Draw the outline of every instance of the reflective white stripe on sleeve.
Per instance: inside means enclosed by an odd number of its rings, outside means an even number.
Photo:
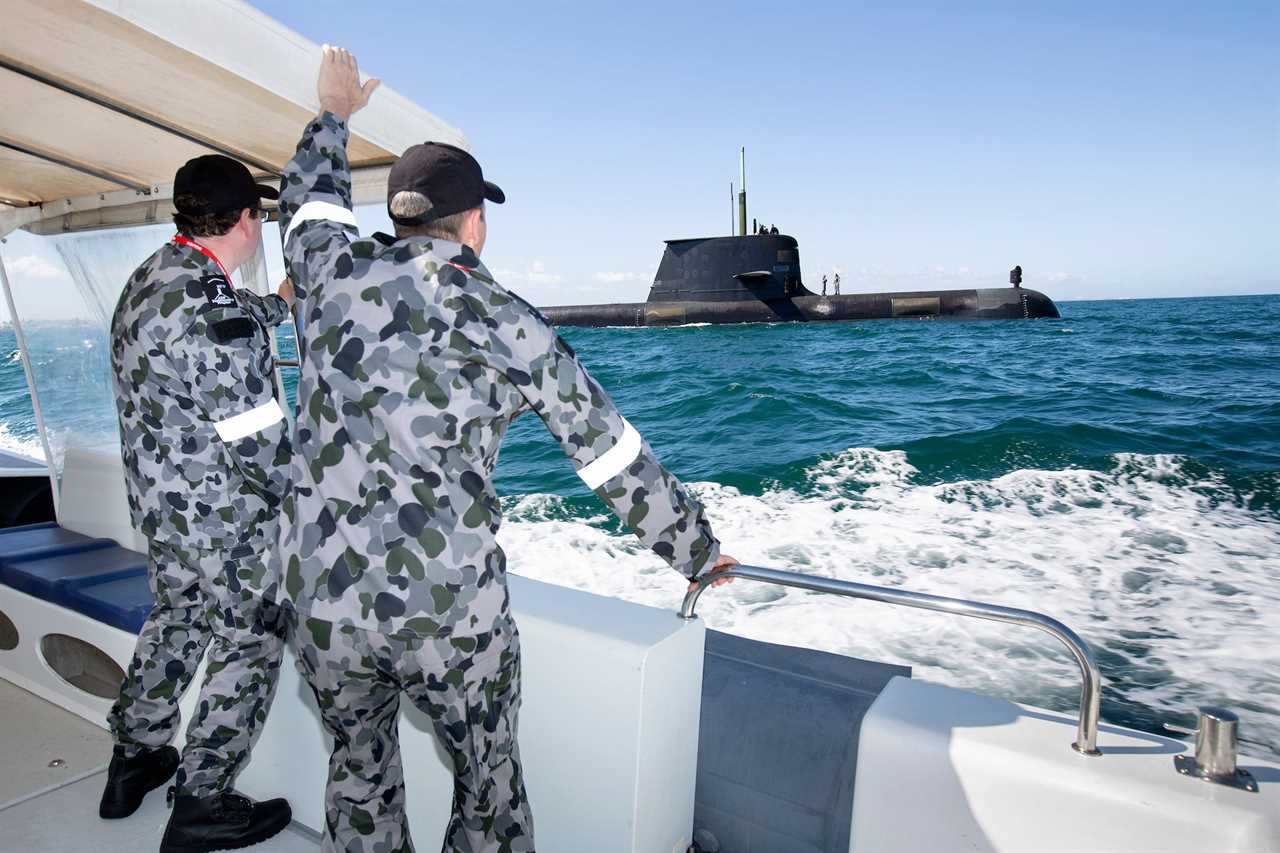
[[[286,243],[293,230],[308,221],[317,220],[326,220],[335,222],[358,229],[357,221],[354,212],[340,205],[321,201],[310,201],[303,204],[294,215],[282,239]]]
[[[641,437],[629,422],[623,419],[624,431],[620,439],[612,448],[578,471],[578,475],[593,492],[606,482],[621,472],[637,458],[641,449]]]
[[[274,398],[268,402],[248,411],[214,423],[214,427],[222,440],[226,442],[232,442],[269,428],[286,417],[278,401]]]

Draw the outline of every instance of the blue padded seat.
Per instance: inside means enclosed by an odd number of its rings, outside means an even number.
[[[154,603],[148,578],[145,574],[72,588],[65,596],[66,606],[96,620],[135,634],[139,632]]]
[[[147,559],[144,555],[120,547],[113,543],[108,547],[63,554],[58,556],[0,562],[0,582],[31,595],[62,606],[67,607],[66,595],[73,589],[96,583],[102,583],[147,573]]]
[[[60,527],[53,523],[42,523],[10,528],[0,529],[0,566],[23,560],[53,557],[86,551],[117,547],[115,542],[109,539],[96,539]]]

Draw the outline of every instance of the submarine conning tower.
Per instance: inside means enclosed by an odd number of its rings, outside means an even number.
[[[671,240],[667,241],[647,302],[726,302],[779,299],[814,295],[802,286],[798,246],[796,239],[785,235],[749,235]]]

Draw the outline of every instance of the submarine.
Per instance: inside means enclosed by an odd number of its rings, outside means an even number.
[[[731,216],[731,231],[735,230],[733,219],[736,212],[736,235],[664,241],[666,246],[646,302],[542,307],[541,312],[556,326],[665,326],[707,324],[842,321],[904,318],[1007,319],[1060,318],[1060,313],[1051,298],[1039,292],[1021,288],[1021,266],[1010,271],[1010,288],[895,292],[824,295],[808,290],[802,282],[798,243],[794,237],[775,233],[748,233],[745,148],[740,149],[740,187]],[[734,204],[733,184],[729,194]]]
[[[1052,299],[1038,291],[1022,288],[1020,267],[1012,271],[1010,288],[864,293],[826,296],[812,292],[802,282],[797,239],[788,235],[754,234],[665,241],[665,250],[646,302],[541,307],[540,311],[556,326],[663,326],[705,324],[841,321],[904,318],[1003,319],[1057,318],[1061,315]]]

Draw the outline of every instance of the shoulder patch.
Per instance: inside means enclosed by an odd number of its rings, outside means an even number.
[[[201,282],[206,300],[211,304],[217,306],[232,306],[237,304],[232,287],[225,277],[220,274],[212,273],[202,277]]]
[[[210,324],[208,333],[211,340],[219,344],[228,344],[240,340],[252,338],[254,326],[251,320],[242,317],[223,320]]]

